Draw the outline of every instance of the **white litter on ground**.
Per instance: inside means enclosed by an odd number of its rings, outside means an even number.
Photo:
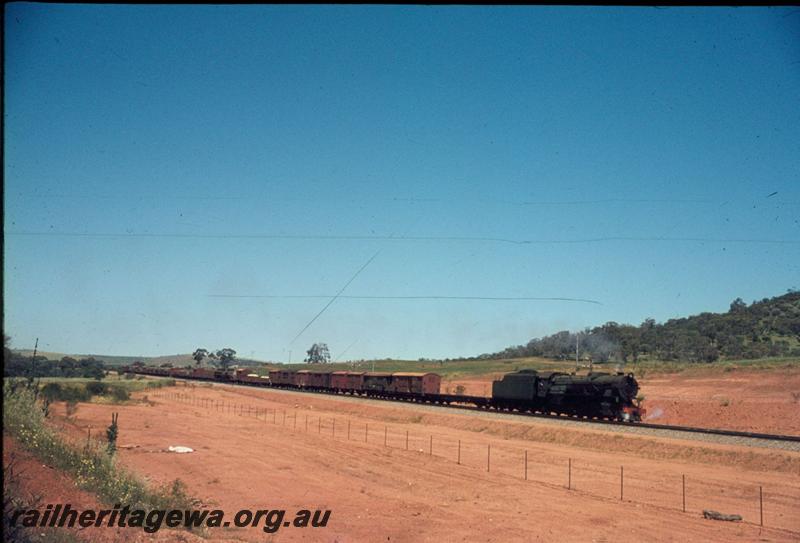
[[[168,450],[171,452],[180,453],[191,453],[195,451],[191,448],[183,446],[169,446]]]

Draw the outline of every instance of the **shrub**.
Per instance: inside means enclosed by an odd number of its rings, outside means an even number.
[[[91,395],[85,386],[64,386],[62,389],[60,400],[71,402],[89,402],[91,399]]]
[[[126,401],[130,399],[130,394],[125,388],[121,387],[111,387],[111,393],[113,400],[119,402]]]
[[[41,393],[44,398],[51,401],[58,401],[62,400],[62,388],[60,384],[55,382],[51,382],[53,383],[48,383],[41,389]]]
[[[107,428],[106,432],[108,443],[107,451],[109,455],[113,455],[116,451],[116,445],[118,434],[118,413],[112,413],[112,424]]]
[[[93,381],[95,382],[90,382],[85,385],[87,392],[91,395],[104,395],[108,391],[108,387],[105,383],[97,381]]]

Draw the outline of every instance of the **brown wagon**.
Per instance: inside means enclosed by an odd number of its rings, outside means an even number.
[[[362,390],[368,393],[385,392],[390,392],[391,390],[392,374],[387,372],[366,372],[363,376],[363,385]]]
[[[192,377],[197,379],[212,380],[215,378],[215,372],[214,368],[195,368],[192,372]]]
[[[348,390],[348,371],[335,371],[331,373],[330,388],[334,390],[341,391]]]
[[[295,373],[297,372],[286,370],[271,370],[269,373],[270,382],[274,385],[279,386],[295,386]]]
[[[427,394],[439,394],[440,390],[441,378],[438,374],[430,373],[397,372],[392,374],[391,391],[396,392],[426,395]]]
[[[337,371],[331,373],[330,388],[335,390],[342,391],[357,392],[363,390],[364,372]]]
[[[311,372],[308,370],[300,370],[295,373],[293,384],[301,388],[305,388],[310,386],[310,376]]]
[[[310,388],[322,390],[329,389],[331,381],[331,372],[313,371],[309,371],[308,376],[307,387]]]

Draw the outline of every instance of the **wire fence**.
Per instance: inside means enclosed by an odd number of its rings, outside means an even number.
[[[551,453],[535,452],[514,444],[502,444],[450,438],[394,425],[356,421],[349,418],[300,413],[296,408],[264,408],[243,402],[199,397],[192,393],[160,390],[150,396],[188,404],[222,414],[254,418],[267,424],[334,439],[382,446],[445,459],[463,466],[552,486],[559,486],[591,496],[647,505],[695,514],[708,510],[725,512],[734,511],[745,523],[787,530],[800,535],[800,485],[773,490],[757,484],[692,477],[636,468],[585,461]]]

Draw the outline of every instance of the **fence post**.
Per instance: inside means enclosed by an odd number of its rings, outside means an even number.
[[[620,466],[620,500],[623,501],[623,486],[624,474],[624,470],[623,466]]]
[[[764,526],[763,517],[763,490],[762,486],[759,486],[759,490],[760,512],[760,526]]]
[[[528,455],[527,450],[525,450],[524,455],[524,479],[527,480],[528,478]]]
[[[683,507],[682,507],[684,514],[686,511],[686,496],[685,487],[686,489],[685,480],[685,475],[686,474],[682,475],[682,497]]]
[[[571,458],[569,458],[568,461],[568,490],[571,490]]]

